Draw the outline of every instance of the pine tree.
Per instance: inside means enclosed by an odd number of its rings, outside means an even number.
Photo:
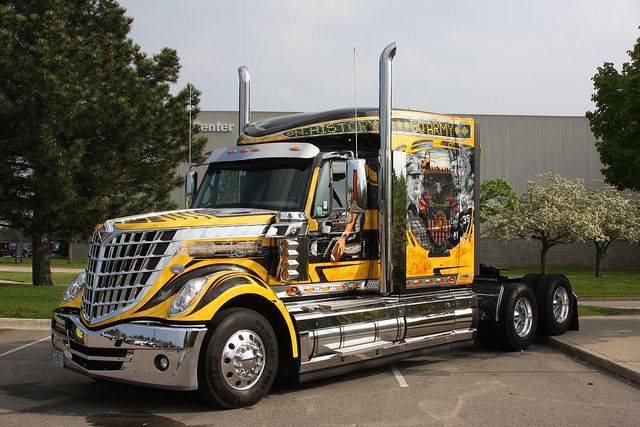
[[[177,82],[180,66],[176,51],[166,47],[152,57],[145,54],[128,36],[133,21],[114,0],[2,0],[0,5],[0,159],[0,222],[29,232],[33,239],[33,281],[35,285],[51,285],[49,246],[52,235],[87,235],[97,223],[109,217],[171,207],[170,191],[183,181],[177,174],[178,164],[187,160],[190,103],[194,114],[198,113],[199,92],[185,88],[172,96],[169,85]],[[204,145],[203,138],[194,142],[193,158],[198,158]]]

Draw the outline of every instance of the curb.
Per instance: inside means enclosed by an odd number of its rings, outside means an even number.
[[[640,385],[640,372],[627,368],[615,362],[603,358],[587,350],[581,348],[577,346],[566,343],[555,337],[546,337],[544,343],[551,347],[557,349],[566,354],[574,356],[588,363],[596,366],[606,371],[626,379]]]
[[[50,330],[51,326],[51,320],[47,319],[34,319],[12,318],[0,318],[0,329],[7,329],[30,330]]]
[[[578,303],[582,302],[601,301],[635,301],[640,300],[640,296],[618,297],[605,297],[607,296],[599,297],[582,297],[578,296]]]

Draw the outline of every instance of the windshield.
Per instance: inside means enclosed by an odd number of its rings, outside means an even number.
[[[303,211],[306,199],[312,167],[312,159],[263,159],[257,160],[212,164],[207,171],[192,207],[197,208],[251,208],[284,211]]]

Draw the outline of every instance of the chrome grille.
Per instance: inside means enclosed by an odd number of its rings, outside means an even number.
[[[176,230],[148,230],[150,231],[117,232],[102,240],[100,230],[94,233],[90,248],[86,273],[86,285],[83,295],[82,308],[84,316],[91,322],[99,322],[122,312],[141,300],[165,267],[176,249]]]

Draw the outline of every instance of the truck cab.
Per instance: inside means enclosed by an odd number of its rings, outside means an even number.
[[[86,271],[70,284],[52,320],[53,363],[92,377],[181,390],[198,389],[206,401],[228,408],[252,405],[267,393],[276,376],[295,381],[306,381],[456,346],[473,345],[480,329],[482,341],[512,350],[524,350],[534,338],[538,323],[554,334],[576,325],[575,298],[565,277],[530,277],[514,280],[476,262],[475,245],[477,230],[476,128],[472,119],[390,108],[390,73],[383,72],[395,54],[395,45],[387,47],[381,57],[381,104],[379,109],[344,109],[286,116],[250,124],[241,104],[241,132],[236,146],[215,150],[205,161],[206,172],[198,186],[192,175],[188,187],[192,202],[189,209],[105,220],[94,232]],[[241,88],[249,81],[246,69],[240,68]]]

